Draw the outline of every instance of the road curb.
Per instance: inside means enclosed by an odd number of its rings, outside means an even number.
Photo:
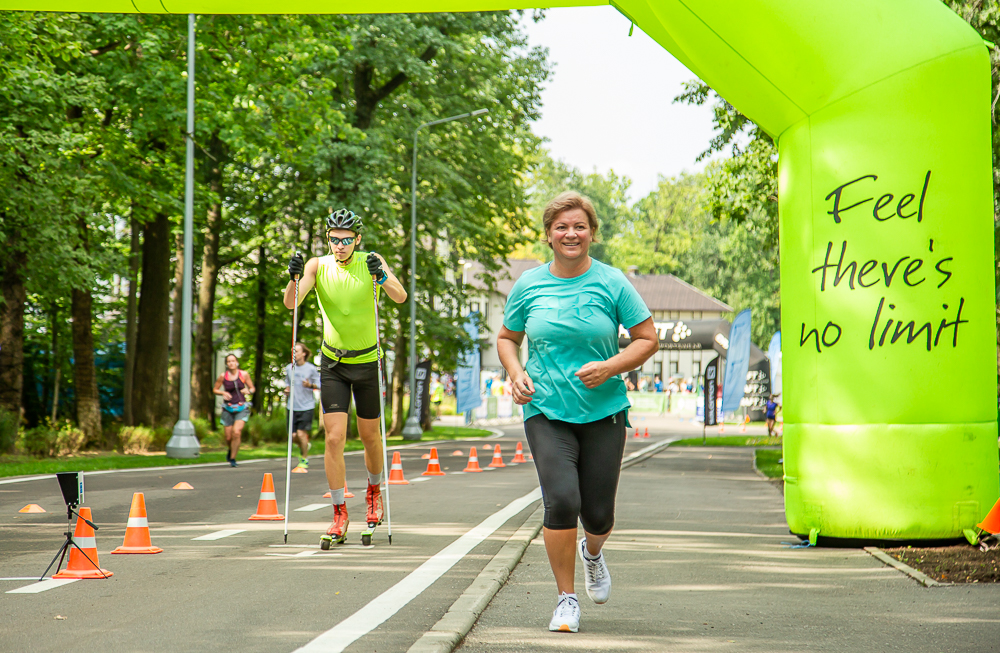
[[[919,571],[892,557],[877,547],[864,547],[865,551],[874,557],[886,564],[909,576],[926,587],[949,587],[954,585],[954,583],[944,583],[936,581]]]
[[[408,653],[451,653],[469,632],[498,591],[502,588],[514,567],[519,563],[528,545],[540,533],[544,508],[540,503],[518,530],[509,539],[463,594],[455,602],[443,617],[412,646],[408,649]]]

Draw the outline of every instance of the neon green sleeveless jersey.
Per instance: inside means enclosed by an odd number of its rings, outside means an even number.
[[[324,335],[323,352],[328,356],[336,359],[336,355],[330,348],[346,350],[364,350],[376,344],[373,288],[372,276],[368,272],[366,261],[367,252],[356,252],[347,267],[339,265],[333,255],[320,257],[316,277],[316,290],[324,324]],[[345,363],[364,363],[378,360],[377,352],[373,350],[357,357],[340,359]]]

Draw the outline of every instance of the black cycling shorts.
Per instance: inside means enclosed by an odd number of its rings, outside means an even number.
[[[312,430],[314,411],[312,408],[307,410],[297,410],[293,411],[292,423],[294,431],[304,431],[308,434],[311,434]]]
[[[338,362],[323,353],[320,367],[321,389],[321,402],[324,413],[348,413],[352,394],[354,398],[357,416],[362,419],[377,419],[380,415],[380,409],[378,371],[378,360],[365,363],[348,363]]]
[[[614,524],[615,502],[626,438],[626,413],[624,411],[594,422],[580,424],[548,419],[544,414],[534,415],[523,423],[533,457],[542,492],[544,508],[543,525],[549,529],[576,529],[578,518],[586,531],[595,535],[603,535],[610,532]]]

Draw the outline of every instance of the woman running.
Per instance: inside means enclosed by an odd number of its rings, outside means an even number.
[[[218,377],[213,389],[214,394],[223,396],[221,419],[227,444],[227,460],[232,467],[237,467],[236,458],[240,444],[243,427],[250,416],[250,402],[246,399],[244,391],[251,394],[255,392],[255,388],[251,379],[244,371],[240,370],[238,358],[233,354],[229,354],[226,358],[226,371]]]
[[[558,601],[548,630],[578,632],[581,611],[574,587],[575,558],[578,553],[584,564],[587,593],[596,604],[608,601],[612,582],[601,550],[614,524],[615,501],[626,436],[628,400],[621,374],[637,369],[658,350],[659,340],[649,310],[624,274],[588,256],[599,225],[591,201],[575,192],[565,192],[551,201],[542,214],[546,240],[555,255],[552,263],[525,272],[510,291],[497,344],[498,355],[513,382],[513,400],[524,407],[524,427],[542,490],[544,509],[544,543],[557,585]],[[526,334],[530,343],[527,370],[519,363],[519,347]],[[619,324],[629,331],[632,343],[619,353]],[[578,518],[584,529],[584,537],[576,542]]]

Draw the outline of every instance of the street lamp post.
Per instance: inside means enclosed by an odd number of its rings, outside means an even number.
[[[409,302],[410,306],[410,354],[409,358],[410,410],[402,434],[404,440],[420,440],[423,432],[420,423],[420,416],[415,413],[413,409],[416,402],[416,385],[415,381],[417,357],[416,348],[416,304],[415,300],[416,254],[417,157],[419,131],[425,127],[429,127],[447,122],[473,117],[488,113],[488,109],[484,108],[434,121],[427,122],[418,126],[414,133],[413,160],[411,187],[412,195],[411,199],[410,282]]]
[[[193,256],[193,234],[192,230],[194,182],[193,178],[194,160],[193,134],[194,130],[195,14],[188,14],[187,97],[186,169],[185,184],[184,243],[184,267],[182,297],[180,385],[178,420],[174,427],[172,436],[166,446],[167,458],[197,458],[200,451],[200,445],[190,418],[192,291]]]

